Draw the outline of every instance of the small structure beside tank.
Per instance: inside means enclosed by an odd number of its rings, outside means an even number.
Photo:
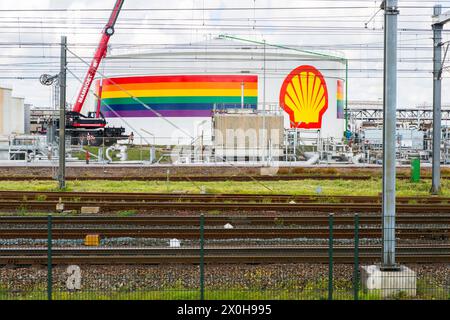
[[[262,113],[255,110],[235,109],[220,113],[213,114],[213,152],[216,162],[227,161],[277,161],[281,160],[284,154],[284,128],[283,115],[272,113]]]

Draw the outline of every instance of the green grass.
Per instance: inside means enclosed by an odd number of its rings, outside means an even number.
[[[124,211],[119,211],[117,214],[118,216],[123,217],[128,217],[136,215],[138,213],[137,210],[126,210]]]
[[[252,182],[225,181],[213,182],[202,182],[209,192],[214,193],[233,193],[240,194],[244,193],[257,194],[293,194],[295,195],[316,194],[316,189],[320,186],[322,190],[321,195],[378,195],[381,191],[381,179],[374,179],[367,180],[308,180],[286,181],[266,181],[262,183]],[[122,181],[91,180],[87,181],[68,181],[66,191],[85,192],[168,192],[179,191],[193,193],[200,193],[199,186],[191,182],[186,181]],[[53,181],[3,181],[0,185],[0,190],[35,191],[58,191],[57,182]],[[403,180],[397,180],[397,196],[429,196],[430,182],[425,180],[419,183],[413,183]],[[442,180],[442,196],[450,196],[450,179]]]
[[[168,289],[156,290],[131,291],[126,289],[108,292],[94,291],[79,291],[73,292],[54,290],[53,295],[53,300],[199,300],[200,296],[199,289],[169,288]],[[301,289],[237,289],[233,288],[221,289],[205,289],[205,300],[324,300],[328,299],[327,289],[321,286],[308,286]],[[450,295],[442,289],[437,288],[429,289],[428,293],[422,292],[418,285],[417,297],[411,297],[402,292],[392,296],[388,299],[395,300],[406,300],[413,299],[434,300],[438,299],[443,300],[450,299]],[[0,300],[45,300],[47,297],[45,289],[33,290],[17,293],[8,293],[7,290],[0,288]],[[336,289],[333,293],[333,300],[354,300],[353,293],[351,289]],[[375,290],[370,292],[359,292],[358,300],[382,300],[380,291]]]
[[[80,214],[80,212],[76,210],[69,210],[61,212],[51,212],[45,211],[47,212],[37,211],[32,211],[24,210],[20,211],[20,212],[16,210],[17,211],[4,212],[0,212],[0,216],[6,216],[10,217],[11,216],[37,217],[48,216],[50,212],[52,216],[73,216],[79,214]]]
[[[53,295],[53,300],[200,300],[200,295],[199,290],[187,289],[166,289],[162,290],[156,290],[134,291],[121,290],[112,292],[86,291],[71,292],[54,290]],[[287,289],[263,290],[223,289],[205,290],[205,299],[208,300],[323,300],[327,299],[327,291],[322,289],[311,289],[307,288],[303,290],[291,290]],[[45,300],[47,297],[45,290],[34,290],[29,292],[13,293],[8,294],[4,291],[0,291],[0,300]],[[353,298],[351,291],[339,291],[335,293],[334,298],[340,300],[352,300]],[[360,294],[361,300],[381,299],[379,295],[373,293],[371,294]]]
[[[256,274],[251,285],[229,285],[209,287],[205,287],[205,299],[210,300],[323,300],[328,298],[328,279],[322,278],[302,283],[291,278],[279,282],[270,288],[266,287],[266,278],[261,274]],[[53,296],[55,300],[170,300],[199,300],[200,296],[199,289],[185,286],[179,283],[159,289],[141,289],[131,288],[126,285],[115,290],[105,291],[84,289],[80,291],[70,292],[64,289],[58,289],[54,287]],[[417,297],[410,297],[404,292],[400,292],[390,297],[391,300],[398,300],[419,299],[428,300],[439,299],[446,300],[450,299],[450,288],[442,286],[442,284],[435,283],[434,279],[429,277],[417,279]],[[21,292],[8,292],[12,289],[4,284],[0,284],[0,300],[14,299],[19,300],[27,300],[46,299],[46,285],[40,284]],[[354,300],[352,279],[334,279],[333,300]],[[360,290],[358,296],[359,300],[382,300],[381,291],[375,290],[368,292]]]
[[[21,205],[17,208],[16,213],[16,215],[20,216],[24,216],[26,215],[28,211],[26,207],[22,205]]]
[[[35,199],[37,201],[45,201],[47,198],[47,196],[45,195],[37,195]]]

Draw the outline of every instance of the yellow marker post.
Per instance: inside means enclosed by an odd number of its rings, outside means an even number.
[[[96,234],[92,234],[90,235],[86,235],[85,240],[85,246],[99,246],[100,244],[100,235]]]

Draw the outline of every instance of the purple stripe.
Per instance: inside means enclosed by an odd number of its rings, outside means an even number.
[[[159,110],[157,111],[161,116],[168,117],[210,117],[212,114],[212,110]],[[127,117],[157,117],[159,116],[150,110],[121,110],[114,113],[110,111],[104,112],[103,113],[106,118]]]

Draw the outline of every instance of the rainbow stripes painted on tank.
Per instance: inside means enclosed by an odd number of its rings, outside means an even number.
[[[157,117],[157,114],[132,98],[134,96],[164,117],[210,117],[213,109],[241,108],[242,82],[244,86],[244,108],[257,109],[257,75],[171,75],[165,76],[123,77],[103,79],[100,95],[102,104],[100,110],[106,118],[121,117]],[[96,82],[98,89],[100,81]]]
[[[337,80],[337,119],[345,119],[344,108],[344,82],[341,80]]]

